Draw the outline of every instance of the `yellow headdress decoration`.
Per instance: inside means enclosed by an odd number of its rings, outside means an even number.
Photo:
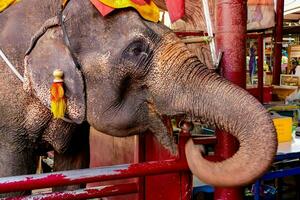
[[[3,11],[11,5],[20,1],[21,0],[1,0],[0,3],[0,12],[2,12]]]
[[[157,22],[159,21],[159,9],[154,3],[152,0],[90,0],[93,4],[100,12],[104,17],[106,15],[115,9],[131,7],[137,10],[141,16],[145,19],[150,21]]]

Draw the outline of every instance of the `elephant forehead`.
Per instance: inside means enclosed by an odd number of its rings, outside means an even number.
[[[108,74],[111,69],[109,61],[113,58],[111,54],[111,51],[107,51],[103,53],[96,51],[92,52],[84,53],[78,55],[78,59],[82,66],[82,69],[81,69],[84,73],[103,74]]]
[[[66,9],[66,20],[65,24],[71,43],[73,49],[79,53],[88,51],[90,52],[94,50],[98,51],[104,50],[104,51],[122,48],[126,43],[138,37],[142,37],[148,33],[150,29],[148,25],[139,15],[137,12],[131,9],[117,10],[105,17],[102,17],[95,8],[91,7],[88,11],[83,13],[80,11],[82,14],[79,15],[73,11],[68,12]],[[73,9],[70,6],[69,10]]]

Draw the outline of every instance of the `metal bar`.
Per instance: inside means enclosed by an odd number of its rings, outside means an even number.
[[[260,198],[260,194],[261,180],[260,179],[256,181],[254,187],[254,200],[259,200]]]
[[[4,200],[33,200],[31,199],[38,200],[56,200],[60,199],[69,200],[88,199],[93,198],[98,198],[112,196],[134,193],[138,192],[138,187],[136,183],[128,183],[130,184],[111,185],[95,187],[71,191],[57,192],[42,194],[26,196],[8,198],[4,198]]]
[[[193,137],[193,140],[195,144],[200,144],[204,145],[209,144],[215,144],[217,142],[217,138],[214,136],[210,136],[204,137],[200,136],[200,137],[195,136],[197,137]]]
[[[258,70],[257,74],[258,76],[258,99],[262,104],[263,102],[264,89],[263,76],[263,59],[264,61],[263,52],[263,35],[261,34],[259,34],[257,39],[258,47],[257,46],[258,60],[257,64]]]
[[[299,159],[300,157],[300,152],[296,152],[298,153],[292,153],[282,154],[276,155],[275,161],[280,161],[288,159],[290,160],[291,159]]]
[[[76,170],[65,171],[52,173],[48,173],[35,175],[27,175],[11,177],[6,177],[0,178],[0,193],[35,189],[69,185],[73,185],[83,183],[88,183],[109,180],[122,179],[134,177],[138,177],[157,174],[162,174],[175,172],[189,170],[187,163],[183,161],[179,160],[166,160],[164,161],[155,161],[143,163],[132,164],[118,165],[107,167],[96,168]]]
[[[288,176],[292,176],[295,175],[300,174],[300,167],[296,167],[296,168],[287,169],[283,169],[272,172],[269,172],[264,175],[261,179],[262,180],[271,180],[276,178],[280,178]]]
[[[197,36],[193,38],[186,38],[182,39],[182,43],[183,42],[186,44],[197,43],[206,43],[206,44],[211,42],[213,38],[212,38],[208,36]]]
[[[247,33],[247,38],[252,39],[257,39],[260,34],[261,36],[262,33]],[[272,37],[273,35],[269,33],[263,33],[263,35],[264,38],[268,37]]]
[[[145,147],[146,145],[145,136],[144,134],[140,134],[138,137],[137,147],[136,147],[138,150],[138,162],[141,163],[141,162],[145,162]],[[138,188],[139,192],[138,193],[138,200],[142,200],[146,199],[145,196],[145,178],[144,176],[140,176],[138,182]]]
[[[206,160],[214,162],[219,162],[225,159],[219,155],[212,155],[210,156],[204,156]]]
[[[247,12],[247,4],[245,0],[216,0],[216,16],[218,16],[216,24],[216,32],[215,36],[218,52],[223,52],[223,56],[221,62],[222,74],[225,78],[243,88],[246,88],[246,72],[245,68],[246,62],[246,36]],[[235,153],[239,146],[237,140],[229,134],[218,130],[216,134],[217,136],[217,143],[215,149],[215,155],[224,159],[231,157]],[[214,199],[230,199],[232,200],[243,199],[242,191],[242,187],[222,188],[216,187],[214,195]]]
[[[284,0],[277,0],[276,13],[276,19],[275,34],[274,53],[274,57],[273,76],[273,83],[274,85],[278,85],[280,84],[281,64],[282,52],[282,48],[283,28],[283,20],[284,4]]]
[[[204,31],[191,31],[181,32],[178,31],[174,33],[179,37],[194,36],[206,36],[209,34],[202,32]]]
[[[192,174],[189,172],[185,171],[180,173],[181,185],[181,195],[180,199],[183,200],[190,200],[192,196],[192,190],[193,186],[192,181]],[[190,130],[192,125],[190,123],[186,122],[185,122],[184,126],[183,126],[179,135],[179,142],[178,147],[180,158],[183,162],[186,162],[185,146],[186,142],[190,139]]]

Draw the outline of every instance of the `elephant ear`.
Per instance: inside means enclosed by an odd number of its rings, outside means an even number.
[[[63,39],[63,32],[61,26],[51,26],[53,27],[42,28],[43,32],[37,37],[35,36],[34,44],[32,44],[25,58],[25,68],[24,75],[25,79],[24,86],[25,90],[35,95],[45,106],[50,107],[50,88],[53,82],[53,71],[58,68],[64,72],[64,81],[65,95],[67,99],[67,109],[66,116],[74,122],[79,124],[83,122],[85,118],[86,105],[85,104],[84,80],[80,70],[77,68],[77,64],[72,55],[69,49],[66,45]]]

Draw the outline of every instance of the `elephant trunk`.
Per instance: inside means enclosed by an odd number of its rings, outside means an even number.
[[[253,181],[265,172],[272,162],[276,152],[277,146],[277,141],[275,128],[269,115],[262,105],[252,96],[242,89],[226,80],[205,67],[198,59],[186,50],[186,47],[178,42],[172,42],[180,56],[174,55],[170,49],[160,56],[166,57],[164,65],[167,66],[164,75],[167,81],[164,85],[168,87],[161,90],[165,92],[164,96],[172,96],[166,106],[171,114],[174,109],[177,113],[184,112],[191,116],[192,118],[207,122],[214,125],[219,129],[223,130],[231,134],[237,138],[240,144],[238,151],[230,158],[220,162],[211,162],[203,158],[201,153],[199,147],[195,146],[191,139],[186,145],[186,150],[187,162],[192,172],[201,180],[211,185],[227,187],[247,184]]]
[[[203,87],[191,97],[185,106],[185,110],[191,110],[196,117],[200,117],[215,125],[220,129],[230,133],[238,139],[240,146],[237,152],[230,158],[221,162],[213,163],[208,161],[203,158],[198,148],[190,140],[186,146],[186,150],[187,160],[191,170],[198,178],[210,184],[218,186],[230,186],[241,185],[249,183],[263,174],[269,167],[276,153],[277,145],[276,133],[271,118],[267,112],[259,102],[245,91],[237,87],[215,75],[207,74],[211,77],[206,80]]]

